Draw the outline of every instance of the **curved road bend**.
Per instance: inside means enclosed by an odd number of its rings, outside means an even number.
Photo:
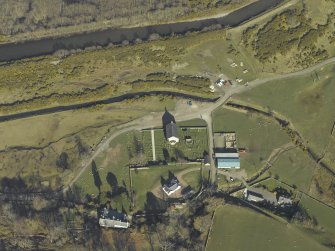
[[[189,120],[197,118],[203,118],[207,123],[211,123],[211,113],[216,109],[224,104],[232,95],[241,93],[249,90],[265,83],[275,80],[279,80],[291,77],[301,76],[309,73],[319,68],[327,65],[331,63],[335,62],[335,56],[311,67],[298,72],[289,73],[266,78],[262,79],[257,79],[253,81],[249,82],[248,87],[244,86],[234,86],[229,89],[220,99],[213,104],[200,108],[196,111],[192,113],[188,111],[185,112],[181,111],[176,111],[175,116],[176,120]],[[123,133],[128,132],[134,130],[139,130],[152,127],[153,126],[159,126],[161,123],[161,117],[163,112],[159,113],[155,113],[141,118],[125,124],[121,127],[115,127],[120,130],[113,134],[97,148],[93,155],[89,158],[87,162],[82,164],[79,172],[74,178],[69,185],[69,186],[63,189],[63,192],[66,192],[79,178],[85,170],[89,167],[91,163],[102,151],[106,149],[111,141],[118,136]],[[216,168],[214,163],[212,160],[211,167],[211,180],[213,183],[216,179]],[[213,135],[209,135],[209,142],[213,142]],[[213,152],[213,148],[214,147],[210,146],[210,154],[214,153]],[[208,129],[213,125],[208,124]]]

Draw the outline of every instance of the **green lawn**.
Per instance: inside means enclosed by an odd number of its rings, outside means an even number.
[[[273,165],[270,169],[273,177],[278,176],[280,180],[285,182],[292,186],[295,185],[298,189],[308,193],[314,172],[315,167],[315,163],[309,158],[307,154],[300,149],[294,149],[289,151],[282,154]]]
[[[277,188],[282,188],[291,193],[292,193],[293,199],[294,197],[295,190],[291,187],[285,184],[284,184],[277,180],[272,178],[265,180],[253,186],[256,187],[263,187],[267,190],[272,192],[276,192],[274,190]]]
[[[192,189],[196,192],[200,189],[201,185],[201,176],[202,178],[201,171],[199,170],[197,171],[195,171],[189,172],[183,175],[182,178],[188,185],[190,185]],[[200,168],[200,165],[199,166]]]
[[[98,175],[101,181],[101,190],[102,192],[107,192],[111,191],[111,187],[107,181],[107,177],[108,173],[112,173],[117,179],[118,186],[125,186],[128,191],[130,190],[129,170],[128,167],[129,160],[128,145],[136,134],[137,133],[131,132],[119,136],[113,140],[110,144],[110,148],[99,155],[95,160]],[[97,195],[99,191],[96,185],[92,172],[92,168],[90,166],[83,174],[78,180],[75,185],[79,186],[82,190],[82,195],[91,194]],[[129,200],[126,194],[121,194],[123,195],[112,198],[111,202],[113,206],[120,210],[121,210],[122,206],[128,211],[129,207]],[[105,193],[103,193],[101,200],[103,202],[107,200]]]
[[[178,173],[186,169],[194,168],[194,165],[177,165],[159,166],[153,166],[148,169],[144,169],[136,170],[132,169],[131,172],[132,178],[133,188],[135,192],[135,201],[136,209],[141,210],[145,210],[145,203],[150,202],[151,196],[147,193],[151,193],[153,189],[161,185],[161,177],[168,179],[169,171],[175,175],[178,175]],[[185,181],[190,183],[191,186],[195,186],[196,181],[199,177],[199,173],[193,172],[189,172],[195,176],[193,177],[187,175]]]
[[[270,109],[283,115],[289,119],[302,136],[309,144],[313,150],[320,154],[322,153],[330,138],[330,133],[335,119],[335,115],[334,111],[335,103],[334,95],[335,91],[335,87],[334,83],[335,79],[334,69],[335,65],[331,64],[304,76],[287,78],[282,80],[273,81],[255,88],[242,94],[236,96],[237,99],[269,109]],[[335,168],[333,160],[330,156],[334,156],[335,148],[329,148],[333,152],[328,152],[328,162]]]
[[[247,171],[248,176],[253,174],[263,167],[265,161],[269,156],[273,149],[277,148],[284,144],[289,142],[290,140],[285,132],[274,122],[262,116],[253,114],[243,113],[222,108],[218,108],[213,114],[213,128],[214,132],[228,131],[232,131],[236,132],[237,144],[238,147],[243,147],[247,148],[247,153],[243,153],[240,155],[241,159],[241,168]]]
[[[332,233],[335,241],[335,226],[334,222],[335,216],[335,209],[333,209],[309,197],[305,196],[303,196],[300,202],[300,205],[307,209],[308,213],[312,216],[316,218],[319,225],[323,227],[327,231]]]
[[[318,251],[329,250],[300,231],[292,225],[286,225],[278,221],[269,218],[248,209],[230,205],[226,205],[216,210],[212,230],[208,242],[207,251],[215,251],[219,250],[230,251],[255,251],[253,250],[262,251],[288,251],[292,250],[301,251]]]
[[[206,128],[187,128],[184,130],[181,128],[179,128],[179,134],[180,142],[175,145],[176,146],[171,146],[164,136],[164,131],[161,129],[155,129],[155,139],[156,159],[161,161],[166,160],[169,162],[178,159],[180,160],[184,158],[191,160],[195,160],[203,157],[204,151],[208,151],[208,139],[207,141],[208,136]],[[192,138],[192,142],[188,143],[185,140],[186,135]],[[149,132],[145,132],[146,134]]]
[[[207,123],[202,119],[194,119],[190,120],[177,122],[177,125],[181,127],[186,127],[188,126],[193,127],[191,126],[198,127],[203,127],[201,126],[206,127],[207,125]]]

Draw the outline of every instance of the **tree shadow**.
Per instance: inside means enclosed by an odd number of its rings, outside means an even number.
[[[166,138],[166,125],[171,123],[172,122],[176,123],[175,119],[173,115],[167,111],[166,107],[165,106],[165,111],[162,117],[162,122],[164,131],[164,135]]]
[[[171,180],[176,178],[177,177],[173,174],[175,173],[172,173],[169,169],[168,174],[168,180]]]
[[[170,155],[168,149],[164,148],[163,148],[163,152],[164,160],[167,162],[169,162],[171,158],[170,159]]]
[[[162,200],[157,197],[151,192],[147,192],[146,197],[145,210],[148,212],[164,212],[166,209],[166,202]]]
[[[162,175],[160,181],[161,182],[161,186],[162,186],[167,183],[165,182],[167,181]]]
[[[91,169],[94,180],[94,183],[97,188],[98,188],[100,194],[101,191],[101,188],[102,182],[98,171],[97,168],[95,161],[92,161],[92,167]]]
[[[111,188],[113,193],[117,191],[118,187],[118,183],[117,178],[112,172],[108,172],[106,178],[107,183],[109,184]]]

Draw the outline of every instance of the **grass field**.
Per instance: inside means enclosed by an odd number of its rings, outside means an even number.
[[[138,170],[131,170],[133,188],[135,192],[135,202],[137,210],[143,210],[147,209],[146,204],[150,205],[154,204],[152,194],[153,189],[161,186],[161,177],[167,179],[170,172],[177,176],[181,171],[195,167],[194,165],[186,165],[176,164],[178,165],[158,166],[153,166],[148,169]],[[200,187],[197,183],[199,176],[199,172],[192,171],[186,176],[182,176],[185,181],[190,183],[191,187]],[[160,199],[156,198],[156,201],[160,201]],[[198,166],[200,169],[200,165],[195,165]],[[159,207],[156,208],[159,209]]]
[[[182,175],[182,179],[196,192],[201,188],[201,180],[202,178],[205,179],[209,177],[206,177],[206,172],[201,173],[201,172],[199,169],[198,171],[194,171],[186,173],[187,174]]]
[[[101,185],[100,189],[102,193],[102,200],[105,201],[107,200],[105,193],[111,191],[112,188],[107,179],[110,172],[116,179],[115,183],[126,188],[129,193],[130,189],[129,164],[129,158],[127,149],[128,143],[133,138],[133,133],[126,133],[128,134],[121,135],[111,142],[109,149],[98,156],[95,160],[98,175],[101,181]],[[92,168],[88,168],[78,180],[75,184],[77,186],[82,190],[82,194],[83,196],[87,194],[97,196],[100,191],[95,183],[95,179],[92,173]],[[129,198],[123,193],[122,195],[111,199],[111,205],[121,211],[122,205],[127,212],[129,209]]]
[[[197,126],[206,127],[207,125],[207,124],[204,120],[200,119],[191,119],[193,120],[181,121],[177,121],[177,125],[181,127],[188,127],[186,126],[195,127],[199,127]]]
[[[163,129],[155,129],[154,135],[155,135],[156,160],[161,161],[167,160],[169,162],[175,160],[184,160],[182,159],[196,160],[203,157],[204,151],[208,152],[207,129],[205,128],[189,128],[185,129],[179,128],[179,134],[180,142],[173,146],[166,140]],[[151,147],[151,131],[143,131],[142,133],[145,142],[150,142]],[[152,157],[152,151],[149,150],[152,149],[148,146],[149,148],[144,152],[148,153],[148,158]],[[186,135],[192,138],[192,142],[188,143],[185,140]]]
[[[213,112],[213,128],[214,132],[228,131],[229,132],[233,131],[236,132],[237,144],[238,147],[244,147],[247,149],[247,153],[240,154],[241,162],[241,169],[246,170],[247,174],[251,175],[258,171],[262,167],[272,151],[284,144],[289,142],[289,139],[285,132],[276,124],[273,121],[259,115],[244,113],[239,112],[222,108],[220,108]]]
[[[289,151],[282,154],[273,165],[270,169],[270,171],[273,177],[278,176],[280,180],[292,186],[296,186],[298,189],[307,193],[309,192],[309,188],[314,174],[315,164],[308,156],[307,154],[300,149],[294,149]]]
[[[318,226],[322,228],[322,231],[318,233],[317,232],[315,237],[320,239],[323,243],[329,244],[334,243],[335,239],[335,226],[333,223],[335,216],[335,209],[328,207],[313,199],[306,196],[303,196],[299,204],[305,208],[306,208],[308,212],[311,216],[315,217],[318,223]]]
[[[234,251],[238,250],[243,251],[255,250],[264,251],[270,250],[275,251],[291,250],[304,251],[318,251],[329,250],[306,235],[290,224],[286,225],[278,221],[269,218],[248,209],[230,205],[226,205],[216,210],[215,216],[213,220],[213,225],[206,250],[208,251],[217,250]]]
[[[253,186],[256,187],[263,187],[267,190],[272,192],[276,192],[274,190],[277,188],[282,188],[286,190],[288,192],[292,193],[292,197],[294,198],[295,194],[295,190],[291,187],[273,178],[269,178],[269,179],[263,181]]]
[[[330,133],[335,119],[335,115],[333,107],[335,106],[335,99],[332,97],[335,92],[335,86],[333,82],[335,79],[334,71],[335,65],[331,64],[315,71],[313,73],[300,77],[289,78],[278,81],[274,81],[262,86],[257,87],[246,93],[240,94],[235,98],[270,109],[283,115],[288,118],[313,150],[321,155],[330,139]],[[335,152],[330,152],[325,155],[331,160],[331,156]],[[330,160],[328,164],[333,164]],[[332,151],[334,148],[330,148]]]
[[[1,142],[0,143],[0,176],[9,178],[19,176],[27,180],[33,180],[30,178],[34,177],[54,189],[58,188],[62,185],[66,185],[74,176],[77,171],[81,161],[87,157],[88,152],[91,147],[95,148],[105,135],[112,133],[115,126],[145,115],[151,112],[163,111],[166,107],[171,110],[174,110],[175,105],[180,99],[156,96],[158,97],[148,97],[144,99],[138,99],[131,102],[122,102],[115,104],[90,108],[39,116],[0,123]],[[68,157],[68,165],[66,169],[57,167],[57,161],[62,153],[66,153]]]

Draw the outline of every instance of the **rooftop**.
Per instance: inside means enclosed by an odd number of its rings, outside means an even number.
[[[166,138],[168,139],[172,137],[174,137],[179,138],[178,127],[172,120],[171,123],[167,124],[166,127]]]

